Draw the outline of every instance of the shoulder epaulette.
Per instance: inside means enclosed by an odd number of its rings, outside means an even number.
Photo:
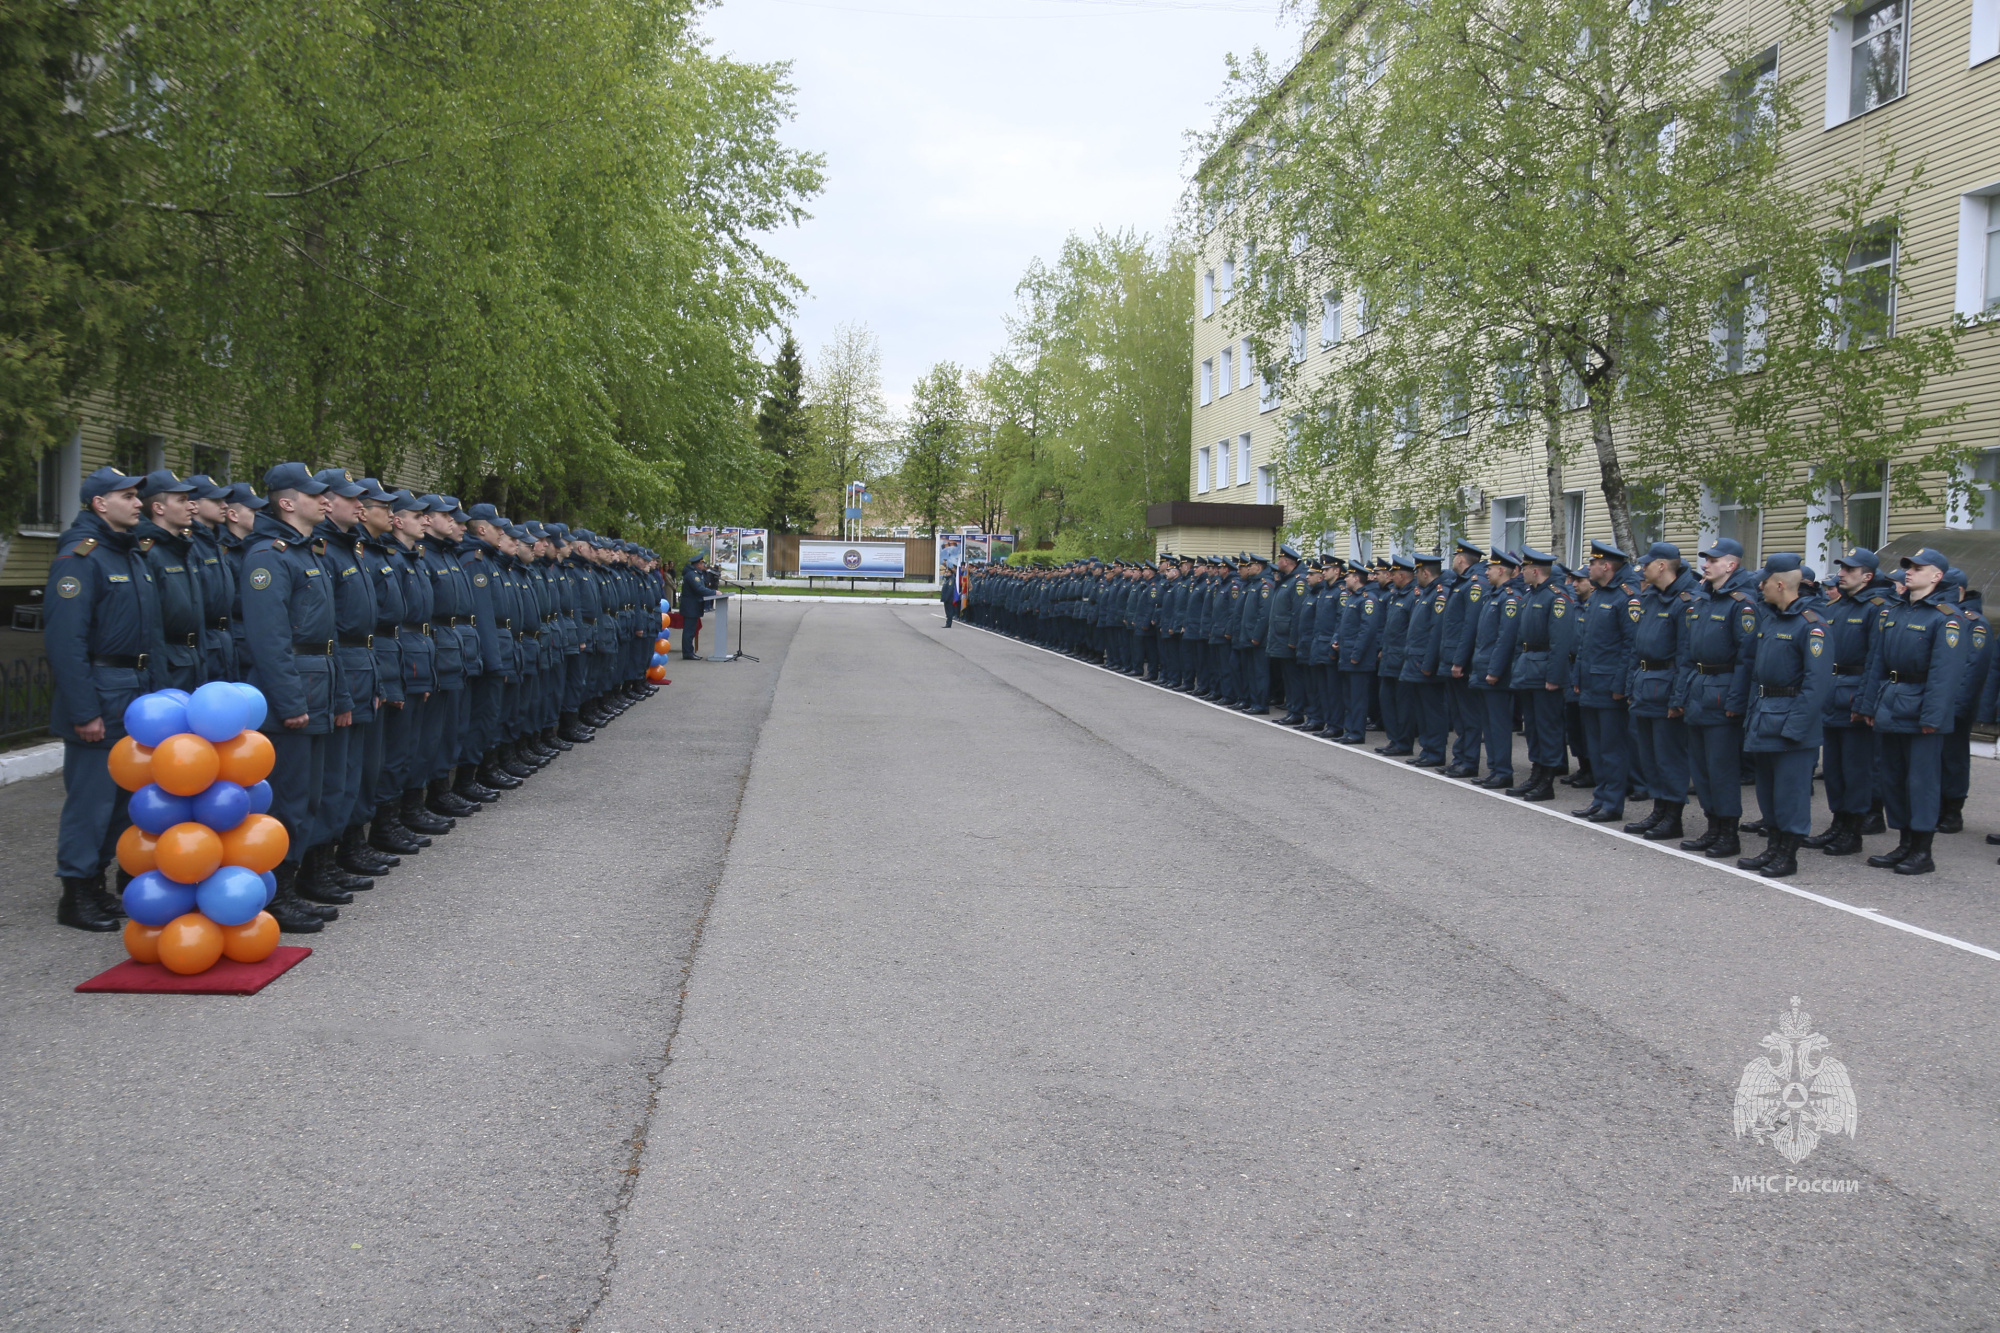
[[[1747,594],[1739,589],[1737,590],[1731,590],[1728,595],[1733,599],[1747,604],[1750,600]]]
[[[419,542],[414,545],[413,550],[415,556],[420,557],[424,556],[425,550],[423,543]]]
[[[1802,612],[1802,618],[1810,623],[1819,624],[1826,623],[1824,619],[1819,613],[1812,609],[1808,608]]]
[[[312,550],[314,554],[321,556],[326,555],[326,541],[322,538],[312,544]]]
[[[1694,599],[1694,594],[1690,591],[1683,590],[1679,595],[1681,601],[1691,603]]]
[[[1878,594],[1868,599],[1871,604],[1878,606],[1884,604],[1887,600],[1886,595]]]
[[[138,549],[142,554],[150,552],[155,543],[155,538],[148,537],[140,540],[137,545]]]
[[[360,540],[355,540],[354,549],[357,558],[362,558],[364,551],[364,543]]]
[[[98,543],[97,539],[93,537],[86,537],[68,551],[62,554],[66,556],[87,556],[94,550]]]
[[[278,551],[283,551],[289,548],[286,539],[272,539],[272,548]]]

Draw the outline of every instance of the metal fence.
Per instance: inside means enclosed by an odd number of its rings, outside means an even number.
[[[32,658],[16,658],[0,668],[0,743],[9,743],[47,731],[54,690],[52,669],[45,655]]]

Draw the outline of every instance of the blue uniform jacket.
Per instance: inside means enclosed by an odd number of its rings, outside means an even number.
[[[191,689],[207,680],[207,656],[204,626],[208,623],[201,575],[190,537],[163,529],[148,519],[142,519],[133,531],[139,551],[149,567],[159,602],[162,664],[175,684]]]
[[[1524,590],[1520,598],[1511,671],[1506,677],[1509,688],[1518,690],[1543,688],[1546,684],[1566,685],[1572,643],[1577,620],[1574,599],[1553,577],[1535,589]]]
[[[403,623],[398,637],[405,697],[421,697],[438,690],[436,630],[430,621],[435,608],[432,583],[423,563],[424,543],[418,542],[406,547],[399,538],[391,549],[402,595]]]
[[[1475,688],[1503,690],[1510,688],[1509,681],[1518,631],[1521,601],[1524,593],[1524,586],[1517,575],[1498,588],[1488,588],[1484,595],[1474,647],[1474,655],[1468,674]]]
[[[387,535],[375,538],[364,530],[360,533],[362,544],[362,571],[373,595],[376,618],[373,643],[374,691],[386,702],[401,702],[405,700],[402,658],[401,625],[404,615],[402,582],[397,569],[398,554],[393,549],[394,539]]]
[[[331,733],[341,691],[337,659],[333,650],[336,638],[336,597],[333,579],[308,539],[267,512],[260,514],[245,547],[243,594],[249,681],[264,693],[269,708],[263,730],[283,732],[283,719],[304,715],[308,718],[302,734]]]
[[[1823,740],[1823,712],[1833,684],[1832,658],[1825,619],[1803,597],[1782,611],[1767,603],[1753,654],[1752,679],[1753,687],[1742,747],[1749,752],[1768,752],[1817,748]]]
[[[1395,589],[1392,585],[1384,591],[1381,601],[1382,629],[1378,675],[1393,680],[1400,678],[1406,653],[1412,606],[1416,596],[1414,588]]]
[[[1379,588],[1371,584],[1347,597],[1338,637],[1340,669],[1345,672],[1374,672],[1378,662],[1382,619]]]
[[[316,544],[323,550],[323,563],[334,583],[339,662],[344,696],[357,724],[373,720],[375,698],[380,692],[375,684],[376,658],[372,640],[379,618],[373,585],[366,572],[365,547],[358,528],[344,531],[326,519],[314,528]]]
[[[232,625],[237,600],[234,567],[224,556],[222,534],[197,521],[190,529],[191,550],[190,559],[197,571],[202,590],[204,614],[203,642],[207,653],[210,679],[236,679],[239,674]]]
[[[1587,708],[1625,707],[1632,673],[1638,625],[1644,614],[1643,602],[1635,588],[1619,581],[1607,587],[1594,589],[1581,610],[1581,623],[1576,646],[1576,678],[1579,688],[1579,702]]]
[[[1451,590],[1444,578],[1439,578],[1427,588],[1417,589],[1411,605],[1401,680],[1414,683],[1440,683],[1450,675],[1443,654],[1444,621],[1450,604]]]
[[[1938,601],[1936,593],[1914,602],[1904,598],[1887,603],[1878,615],[1869,668],[1858,711],[1873,718],[1877,732],[1902,733],[1949,731],[1953,727],[1962,655],[1963,619]]]
[[[49,730],[68,741],[77,742],[75,727],[102,718],[105,726],[104,749],[124,735],[122,718],[131,699],[154,688],[166,675],[149,660],[159,643],[159,608],[156,588],[133,534],[116,532],[93,511],[85,509],[59,539],[46,590],[43,639],[54,687]],[[115,665],[104,659],[146,659],[147,665]]]
[[[1825,707],[1824,725],[1839,728],[1866,725],[1854,720],[1868,669],[1875,626],[1884,607],[1898,595],[1892,582],[1878,576],[1856,594],[1841,593],[1839,597],[1826,602],[1820,611],[1828,623],[1828,637],[1834,682]]]
[[[1730,715],[1740,718],[1747,712],[1750,681],[1759,616],[1752,571],[1738,569],[1718,591],[1705,582],[1698,583],[1683,613],[1687,628],[1683,659],[1685,720],[1689,726],[1724,725]]]
[[[1627,703],[1635,717],[1666,718],[1672,709],[1684,708],[1686,608],[1693,600],[1694,576],[1685,569],[1664,592],[1648,584],[1639,592],[1640,614],[1634,626],[1630,672],[1626,688]]]
[[[469,537],[460,543],[457,554],[470,585],[475,635],[480,646],[481,674],[501,676],[505,680],[515,679],[520,668],[516,658],[513,625],[518,621],[517,600],[512,577],[498,551],[478,539]]]

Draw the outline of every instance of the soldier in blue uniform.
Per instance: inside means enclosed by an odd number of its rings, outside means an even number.
[[[1391,560],[1386,584],[1380,600],[1381,636],[1375,687],[1386,741],[1374,751],[1388,757],[1414,756],[1415,719],[1412,713],[1413,698],[1401,683],[1412,606],[1415,600],[1414,578],[1416,565],[1412,556],[1397,553]]]
[[[1482,739],[1486,754],[1487,776],[1477,783],[1485,789],[1511,789],[1514,777],[1513,747],[1515,699],[1508,683],[1518,631],[1521,601],[1525,590],[1519,576],[1520,560],[1512,553],[1496,546],[1490,553],[1483,604],[1479,608],[1469,672],[1475,696],[1484,710]],[[1477,776],[1477,757],[1468,776]]]
[[[1481,614],[1488,590],[1485,574],[1485,553],[1478,547],[1460,538],[1451,555],[1451,572],[1444,580],[1449,593],[1439,643],[1440,674],[1445,676],[1450,727],[1455,738],[1451,761],[1442,771],[1449,777],[1476,778],[1479,773],[1485,721],[1484,695],[1474,693],[1471,666]]]
[[[376,814],[377,830],[388,829],[388,835],[377,840],[378,849],[399,850],[394,844],[420,849],[431,844],[432,836],[450,831],[452,820],[425,809],[424,771],[428,763],[426,747],[435,733],[432,710],[441,707],[438,660],[448,651],[455,663],[460,661],[455,637],[442,639],[436,622],[435,584],[428,564],[430,499],[399,490],[391,494],[392,565],[400,589],[403,617],[398,636],[404,703],[385,737],[384,768]]]
[[[1748,705],[1750,677],[1759,616],[1749,593],[1755,582],[1741,567],[1742,547],[1732,539],[1723,538],[1703,553],[1703,578],[1683,611],[1687,628],[1680,695],[1688,729],[1691,776],[1708,824],[1702,836],[1679,843],[1683,850],[1700,851],[1713,858],[1735,857],[1740,851],[1742,724]]]
[[[455,497],[429,493],[421,498],[426,504],[422,566],[431,583],[433,599],[432,622],[438,690],[426,710],[424,734],[416,752],[416,764],[408,778],[415,793],[405,792],[405,822],[419,828],[410,818],[413,806],[438,818],[426,831],[449,832],[467,804],[451,792],[449,775],[456,766],[461,742],[471,724],[469,684],[482,670],[471,579],[457,553],[467,517]]]
[[[1577,616],[1569,590],[1551,577],[1554,558],[1533,548],[1522,548],[1520,569],[1524,590],[1518,601],[1518,625],[1514,635],[1512,664],[1507,683],[1521,705],[1531,768],[1527,782],[1508,789],[1508,794],[1529,801],[1553,800],[1553,780],[1564,772],[1564,692]]]
[[[1863,851],[1863,828],[1876,801],[1873,774],[1879,756],[1875,733],[1860,717],[1855,703],[1865,681],[1875,628],[1886,605],[1899,595],[1893,583],[1880,574],[1877,553],[1857,547],[1836,561],[1838,594],[1824,606],[1834,681],[1823,719],[1822,769],[1831,819],[1828,829],[1805,840],[1804,847],[1817,847],[1828,855],[1851,855]]]
[[[1737,865],[1777,879],[1797,872],[1796,852],[1810,829],[1813,772],[1823,731],[1823,711],[1833,686],[1833,659],[1825,620],[1802,593],[1802,562],[1796,554],[1780,553],[1767,559],[1761,591],[1769,611],[1759,620],[1743,744],[1756,766],[1756,789],[1769,840],[1763,853],[1739,859]]]
[[[157,590],[133,532],[141,518],[140,478],[106,467],[84,479],[79,494],[83,507],[58,542],[45,593],[44,645],[55,685],[49,730],[64,742],[64,802],[58,829],[59,923],[77,929],[102,933],[119,929],[122,909],[103,878],[128,820],[128,794],[109,777],[108,752],[124,734],[124,711],[135,697],[164,685],[152,661],[160,646],[160,611]]]
[[[510,539],[496,506],[481,503],[471,509],[468,530],[456,553],[470,579],[474,626],[479,640],[482,671],[468,682],[470,702],[467,728],[459,743],[460,772],[504,768],[511,757],[504,753],[510,687],[520,685],[514,627],[521,618],[514,576],[505,547]],[[448,812],[460,818],[477,811],[481,804],[454,791],[448,792],[455,806]],[[447,788],[459,785],[455,773]]]
[[[301,878],[325,892],[325,899],[373,888],[373,877],[390,868],[366,843],[364,826],[372,811],[371,776],[379,769],[381,752],[374,638],[380,618],[361,522],[367,488],[341,468],[326,468],[313,477],[328,488],[321,495],[324,514],[314,530],[315,548],[335,585],[337,659],[349,707],[349,722],[329,738],[316,853],[302,865]]]
[[[1398,687],[1417,751],[1409,761],[1413,767],[1443,769],[1448,757],[1450,716],[1447,679],[1442,657],[1444,619],[1449,603],[1449,587],[1441,575],[1443,555],[1419,553],[1414,556],[1415,576]]]
[[[201,585],[205,620],[202,633],[207,679],[233,681],[239,678],[231,619],[237,601],[232,567],[222,556],[228,531],[227,501],[231,491],[204,474],[195,474],[186,479],[193,488],[194,520],[187,532],[191,543],[190,558]]]
[[[1683,719],[1684,647],[1687,630],[1686,607],[1693,599],[1693,576],[1684,568],[1678,546],[1656,541],[1644,555],[1640,568],[1645,583],[1639,595],[1639,616],[1634,628],[1626,696],[1630,709],[1634,757],[1641,786],[1654,802],[1650,816],[1624,826],[1623,831],[1656,841],[1679,840],[1684,836],[1682,816],[1690,783],[1687,731]]]
[[[1912,875],[1933,871],[1932,848],[1941,797],[1943,740],[1953,724],[1962,662],[1963,619],[1940,596],[1949,564],[1941,553],[1927,547],[1901,562],[1905,575],[1904,596],[1885,605],[1877,619],[1868,674],[1856,711],[1872,724],[1881,746],[1883,790],[1890,825],[1900,833],[1897,848],[1867,860],[1870,866],[1893,868],[1897,874]]]
[[[1344,744],[1365,744],[1370,699],[1369,686],[1379,665],[1379,647],[1382,618],[1378,588],[1369,582],[1364,571],[1357,567],[1348,570],[1348,588],[1336,641],[1341,698],[1340,713],[1342,732],[1333,739]]]
[[[1941,799],[1936,832],[1957,833],[1964,830],[1963,807],[1969,792],[1971,765],[1971,728],[1986,691],[1992,659],[1991,626],[1983,614],[1983,601],[1980,591],[1969,587],[1966,572],[1955,567],[1948,570],[1943,586],[1948,605],[1954,598],[1961,623],[1960,651],[1963,655],[1952,730],[1945,739],[1941,759]]]
[[[1578,701],[1584,733],[1585,752],[1597,783],[1590,804],[1572,814],[1590,821],[1603,823],[1623,821],[1629,776],[1629,685],[1638,626],[1643,614],[1641,599],[1629,580],[1627,554],[1607,542],[1593,541],[1588,577],[1592,590],[1583,606],[1575,653]]]
[[[182,481],[170,470],[161,469],[146,475],[138,491],[145,510],[134,532],[140,554],[146,559],[160,603],[162,644],[154,675],[164,675],[165,686],[192,692],[207,680],[206,627],[208,623],[202,580],[188,531],[193,521],[193,484]]]
[[[314,845],[326,779],[325,767],[330,736],[346,719],[338,662],[334,581],[313,548],[312,531],[322,516],[324,486],[302,463],[276,465],[264,477],[268,507],[260,513],[245,549],[243,589],[244,630],[250,682],[263,692],[269,707],[264,729],[275,749],[270,813],[285,825],[291,844],[277,872],[278,892],[269,909],[283,930],[310,933],[337,916],[337,908],[310,905],[299,884],[301,863]]]
[[[408,645],[404,641],[406,571],[403,550],[394,532],[394,508],[400,493],[389,492],[374,478],[364,477],[360,529],[362,572],[368,578],[375,605],[376,622],[373,636],[374,688],[380,700],[352,821],[367,824],[366,844],[379,856],[375,863],[385,870],[395,868],[401,856],[416,854],[422,847],[395,819],[395,805],[402,792],[398,774],[410,714],[406,654],[427,650],[422,629],[415,630]]]
[[[1297,641],[1301,607],[1305,604],[1308,581],[1301,553],[1290,545],[1281,545],[1276,558],[1276,578],[1271,593],[1265,654],[1281,680],[1285,713],[1281,720],[1284,725],[1297,726],[1304,723],[1306,699]]]
[[[268,501],[257,495],[248,482],[238,482],[230,486],[223,506],[227,526],[219,538],[224,563],[228,568],[232,598],[228,605],[229,619],[230,649],[235,667],[234,679],[247,682],[249,665],[244,638],[242,612],[242,585],[245,544],[253,533],[258,513],[268,506]]]

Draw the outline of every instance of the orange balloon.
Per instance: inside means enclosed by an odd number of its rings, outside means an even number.
[[[259,873],[273,870],[282,862],[289,847],[289,835],[281,822],[269,814],[252,814],[235,828],[220,835],[224,864],[243,866]]]
[[[663,637],[656,640],[654,646],[654,652],[664,655],[672,653],[672,648],[670,639]]]
[[[672,627],[672,617],[671,613],[661,612],[661,628],[665,630]]]
[[[666,673],[666,668],[662,666],[651,666],[646,673],[646,679],[650,682],[656,684],[668,683]]]
[[[206,826],[195,822],[184,822],[170,827],[158,836],[155,855],[159,870],[170,879],[182,884],[196,884],[213,874],[221,864],[224,850],[221,837]]]
[[[209,741],[192,733],[180,733],[166,738],[154,750],[152,765],[153,781],[172,795],[191,797],[205,791],[217,779],[220,763],[215,748]]]
[[[250,921],[234,926],[220,926],[223,955],[235,961],[245,963],[256,963],[264,960],[279,946],[280,926],[268,912],[261,912]]]
[[[129,874],[135,876],[158,868],[157,853],[158,840],[136,825],[131,825],[121,834],[117,846],[117,859],[120,866]]]
[[[219,760],[218,777],[248,787],[268,777],[275,765],[275,752],[271,740],[261,732],[246,730],[233,739],[213,745]]]
[[[165,927],[150,927],[129,919],[123,930],[123,941],[132,960],[146,964],[154,964],[160,962],[159,941]]]
[[[161,929],[157,943],[158,961],[170,970],[181,975],[196,975],[210,969],[222,955],[224,942],[221,927],[199,912],[191,912],[176,918]]]
[[[115,743],[108,757],[109,774],[118,786],[128,791],[136,791],[152,782],[152,749],[142,745],[128,735]]]

